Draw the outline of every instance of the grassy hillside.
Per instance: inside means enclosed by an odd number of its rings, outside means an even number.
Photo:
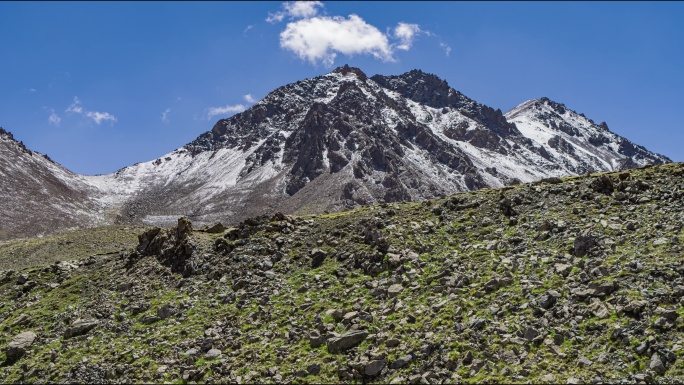
[[[684,165],[668,165],[458,194],[441,199],[416,203],[388,204],[341,213],[299,217],[280,215],[252,218],[222,233],[193,232],[187,219],[170,229],[140,229],[138,242],[124,252],[108,253],[130,244],[123,240],[115,248],[94,244],[90,253],[81,248],[69,258],[62,257],[70,245],[55,243],[41,266],[5,254],[10,249],[25,257],[36,240],[0,246],[1,263],[14,269],[0,272],[0,361],[0,378],[5,382],[272,382],[320,383],[343,382],[417,383],[467,382],[564,383],[595,382],[682,382],[684,378],[684,300],[684,231]],[[78,237],[88,239],[89,230]]]

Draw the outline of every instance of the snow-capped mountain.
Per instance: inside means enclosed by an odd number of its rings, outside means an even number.
[[[71,172],[54,162],[47,156],[27,149],[22,143],[15,140],[12,134],[0,128],[0,240],[31,235],[47,234],[74,227],[80,227],[100,223],[98,204],[91,199],[100,193],[78,175]]]
[[[60,215],[79,216],[94,224],[98,221],[166,225],[183,215],[198,223],[234,223],[247,217],[275,211],[304,214],[331,211],[384,201],[416,200],[485,187],[497,187],[554,176],[561,176],[669,162],[667,158],[650,152],[610,132],[605,124],[596,125],[589,119],[545,98],[526,102],[505,114],[468,98],[434,75],[414,70],[398,76],[366,76],[360,69],[344,66],[324,75],[279,87],[247,110],[217,122],[212,129],[185,146],[157,159],[127,167],[111,174],[95,176],[78,176],[41,157],[39,177],[32,186],[55,180],[65,186],[66,196],[78,196],[81,206],[61,206]],[[19,213],[24,208],[6,209],[3,202],[0,213]],[[7,160],[0,171],[15,168]],[[23,180],[28,177],[10,175],[8,180]],[[18,167],[30,170],[28,163]]]
[[[244,217],[275,210],[304,213],[335,210],[384,201],[416,200],[462,191],[532,181],[551,176],[560,176],[670,161],[640,148],[560,105],[547,100],[527,102],[506,114],[471,100],[434,75],[415,70],[398,76],[366,76],[360,69],[343,66],[323,76],[304,80],[278,88],[246,111],[218,121],[212,129],[185,146],[158,159],[125,168],[113,174],[85,178],[103,192],[102,204],[120,206],[120,220],[161,224],[173,222],[181,214],[201,222],[221,221],[234,222]],[[538,111],[537,104],[546,106]]]
[[[668,158],[653,153],[609,131],[607,124],[604,122],[597,125],[590,119],[569,109],[564,105],[545,98],[541,98],[523,103],[506,113],[507,120],[515,124],[520,131],[537,145],[545,147],[548,157],[570,174],[580,174],[602,170],[616,170],[670,162]]]

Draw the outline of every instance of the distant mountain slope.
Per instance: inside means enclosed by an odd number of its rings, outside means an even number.
[[[15,140],[12,134],[0,128],[0,240],[18,237],[52,233],[74,227],[81,227],[98,222],[98,205],[90,198],[99,195],[98,191],[84,181],[82,177],[65,169],[46,156],[28,149],[22,143]]]

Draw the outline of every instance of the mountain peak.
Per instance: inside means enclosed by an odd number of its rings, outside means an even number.
[[[348,75],[346,74],[352,73],[356,75],[360,80],[365,80],[367,79],[367,75],[359,68],[355,67],[350,67],[347,63],[343,66],[339,67],[332,71],[332,73],[339,73],[343,75]]]

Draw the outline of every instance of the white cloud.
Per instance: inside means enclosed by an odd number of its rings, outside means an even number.
[[[113,123],[117,121],[116,117],[106,112],[89,111],[83,108],[79,99],[75,95],[74,100],[70,106],[64,112],[68,112],[80,114],[92,120],[99,125],[104,120],[108,120]]]
[[[422,31],[417,24],[410,24],[401,22],[394,28],[394,36],[399,39],[399,43],[395,48],[406,51],[410,49],[413,43],[414,37]]]
[[[32,92],[36,92],[37,90],[33,88],[30,88],[29,91]]]
[[[255,103],[256,101],[256,100],[251,94],[247,94],[243,96],[243,98],[246,102],[251,103]]]
[[[252,25],[248,25],[244,30],[243,32],[243,36],[247,36],[247,32],[254,28],[255,26],[253,23]]]
[[[387,36],[375,27],[367,23],[357,15],[353,14],[346,18],[338,16],[330,17],[325,16],[299,20],[295,22],[288,23],[285,30],[280,35],[280,43],[281,47],[292,51],[301,58],[315,64],[320,61],[326,66],[331,66],[338,52],[348,55],[361,54],[370,54],[383,61],[394,61],[391,48]]]
[[[319,1],[291,1],[293,2],[288,2],[283,5],[288,15],[293,18],[307,18],[315,16],[319,13],[317,7],[323,7],[323,4]]]
[[[267,22],[272,23],[277,23],[282,21],[287,15],[290,19],[303,18],[308,18],[316,16],[318,13],[318,7],[324,7],[323,3],[319,1],[290,1],[282,4],[283,9],[285,10],[274,13],[269,13],[269,15],[266,19]]]
[[[246,109],[244,105],[240,104],[234,105],[228,105],[221,107],[211,107],[207,109],[207,120],[217,115],[235,114],[243,111]]]
[[[61,119],[55,112],[54,109],[50,109],[50,115],[48,118],[48,123],[53,125],[58,126],[60,125]]]
[[[443,48],[447,57],[450,55],[451,50],[452,50],[450,46],[442,42],[440,42],[440,47]]]
[[[169,108],[165,109],[167,110],[162,111],[161,120],[162,122],[167,123],[169,122],[168,114],[170,113],[171,109]]]

